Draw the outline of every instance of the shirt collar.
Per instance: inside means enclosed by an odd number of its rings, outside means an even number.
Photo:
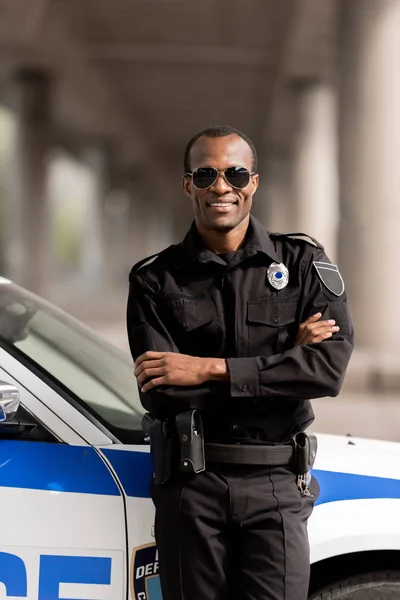
[[[251,256],[261,253],[273,260],[279,263],[281,262],[277,254],[273,243],[268,232],[260,222],[251,215],[244,245],[238,250],[230,265],[238,264]],[[184,261],[179,263],[197,261],[203,263],[213,262],[227,264],[213,252],[206,247],[197,229],[194,220],[190,229],[184,239],[179,245],[181,249]]]

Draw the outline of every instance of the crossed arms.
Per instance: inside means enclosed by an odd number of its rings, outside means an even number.
[[[196,357],[174,352],[168,352],[146,351],[137,358],[134,364],[134,371],[140,390],[144,393],[158,386],[164,385],[187,386],[200,385],[208,381],[230,381],[230,375],[226,359]],[[317,312],[300,325],[295,341],[294,346],[306,344],[319,343],[341,330],[332,319],[320,321],[322,314]]]
[[[309,268],[305,275],[304,296],[300,313],[304,316],[292,348],[278,354],[268,356],[221,358],[205,358],[186,355],[180,353],[159,315],[156,292],[138,272],[131,281],[127,315],[128,335],[135,366],[134,371],[139,387],[141,400],[145,407],[155,404],[161,406],[168,402],[186,405],[196,396],[198,402],[207,402],[217,392],[232,398],[237,397],[262,398],[266,400],[270,397],[294,400],[310,399],[326,396],[335,396],[339,393],[347,366],[352,352],[354,332],[347,310],[345,293],[339,298],[327,298]],[[326,307],[330,318],[322,320],[321,316]]]

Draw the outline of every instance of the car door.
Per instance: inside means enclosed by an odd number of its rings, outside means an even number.
[[[130,600],[162,600],[159,576],[159,569],[158,554],[154,537],[154,506],[150,497],[150,479],[152,475],[152,467],[149,450],[149,446],[121,444],[100,448],[102,454],[119,479],[125,499],[127,518],[127,527],[128,549],[130,563],[129,576]]]
[[[17,416],[21,424],[16,435],[6,423],[0,424],[0,494],[2,511],[0,545],[0,595],[6,598],[25,598],[29,600],[54,600],[83,598],[87,600],[124,600],[127,596],[127,559],[124,496],[114,475],[99,453],[77,430],[73,423],[74,415],[70,407],[62,406],[62,398],[58,399],[57,412],[49,408],[28,388],[34,376],[0,348],[0,366],[0,380],[16,386],[20,394],[21,404]],[[98,430],[97,437],[106,444],[105,435]]]

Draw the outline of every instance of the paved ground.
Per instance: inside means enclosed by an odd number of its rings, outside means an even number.
[[[313,430],[326,433],[349,434],[356,436],[376,438],[400,442],[400,394],[357,393],[351,390],[346,390],[346,385],[338,398],[322,398],[313,402],[316,418]],[[107,323],[91,323],[94,329],[116,345],[127,351],[128,347],[124,325],[111,322]]]

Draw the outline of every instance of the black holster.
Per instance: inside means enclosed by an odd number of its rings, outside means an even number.
[[[147,412],[142,419],[142,428],[148,435],[150,439],[150,447],[154,473],[154,479],[156,484],[164,484],[170,479],[172,466],[173,454],[173,431],[168,421],[162,421],[154,418]]]
[[[180,470],[185,473],[199,473],[205,470],[205,460],[204,439],[203,426],[200,412],[197,410],[192,410],[181,413],[176,416],[176,426],[180,448]]]
[[[294,446],[294,458],[296,474],[299,476],[306,476],[307,474],[312,468],[314,464],[316,456],[318,444],[316,435],[314,433],[298,432],[293,436]]]

